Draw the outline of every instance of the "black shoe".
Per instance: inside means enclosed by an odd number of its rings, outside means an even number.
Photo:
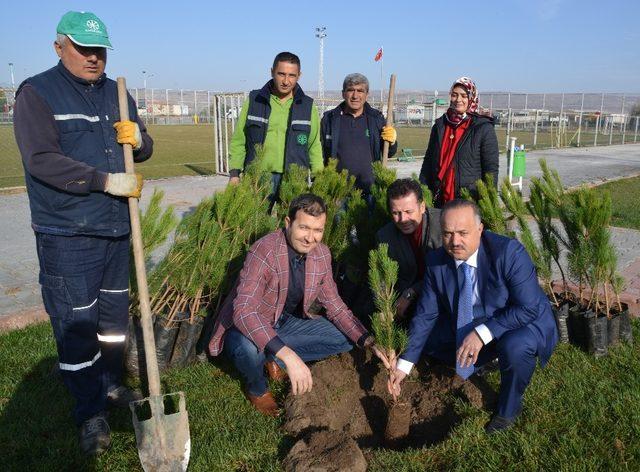
[[[144,398],[140,392],[130,389],[124,386],[120,386],[112,390],[107,393],[107,402],[112,406],[120,408],[128,408],[131,401],[138,401]]]
[[[108,449],[111,443],[110,436],[110,428],[106,419],[105,413],[101,412],[81,424],[79,434],[79,444],[83,453],[87,455],[96,455],[100,454]]]
[[[487,434],[491,434],[509,429],[513,426],[517,419],[517,416],[512,418],[506,418],[496,415],[495,414],[485,427],[485,431]]]

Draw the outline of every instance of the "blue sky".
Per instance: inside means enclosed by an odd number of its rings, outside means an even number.
[[[396,73],[400,90],[445,90],[455,78],[465,74],[474,78],[480,91],[559,92],[640,92],[640,1],[549,0],[477,1],[341,1],[325,0],[317,2],[197,1],[119,1],[98,2],[21,0],[4,5],[0,33],[0,85],[10,84],[8,63],[13,61],[16,83],[56,63],[52,45],[58,20],[67,10],[93,10],[106,24],[115,49],[109,52],[107,72],[110,76],[125,75],[130,87],[142,86],[144,70],[148,71],[148,87],[235,91],[257,88],[266,81],[274,54],[285,49],[297,53],[302,59],[302,87],[311,90],[317,89],[319,46],[313,30],[317,26],[327,26],[325,44],[325,89],[339,89],[344,75],[357,71],[369,76],[372,88],[380,87],[380,67],[372,59],[380,45],[384,46],[385,88],[391,71]]]

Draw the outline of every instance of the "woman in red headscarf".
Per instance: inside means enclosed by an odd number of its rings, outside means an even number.
[[[480,111],[476,86],[470,78],[462,77],[454,82],[450,90],[450,106],[444,115],[437,119],[432,129],[420,175],[420,181],[428,186],[434,197],[434,205],[439,208],[446,202],[459,197],[461,189],[466,188],[477,201],[476,180],[484,179],[487,174],[491,174],[497,186],[499,164],[498,155],[498,143],[492,119],[488,113]]]

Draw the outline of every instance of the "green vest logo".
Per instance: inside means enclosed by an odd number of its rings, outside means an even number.
[[[297,142],[299,145],[303,145],[307,144],[308,139],[306,134],[298,134],[297,137]]]

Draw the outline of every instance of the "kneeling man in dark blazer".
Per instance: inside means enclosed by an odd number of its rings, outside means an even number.
[[[387,189],[387,207],[392,219],[376,233],[376,243],[387,243],[389,257],[398,263],[398,277],[395,287],[399,295],[396,305],[396,320],[410,319],[414,315],[416,303],[422,290],[426,254],[442,245],[442,238],[440,224],[440,209],[427,208],[420,183],[412,178],[405,178],[394,181]],[[372,304],[374,297],[370,297]]]
[[[401,383],[423,352],[455,366],[457,374],[466,380],[479,367],[497,357],[502,375],[497,410],[485,429],[489,433],[506,429],[514,423],[522,409],[522,397],[531,379],[538,358],[542,367],[547,363],[558,340],[558,334],[549,301],[539,286],[536,271],[528,254],[518,241],[483,230],[479,209],[473,202],[458,199],[448,202],[442,209],[441,219],[443,247],[427,253],[424,286],[410,329],[408,347],[398,360],[389,383],[389,391],[399,394]]]

